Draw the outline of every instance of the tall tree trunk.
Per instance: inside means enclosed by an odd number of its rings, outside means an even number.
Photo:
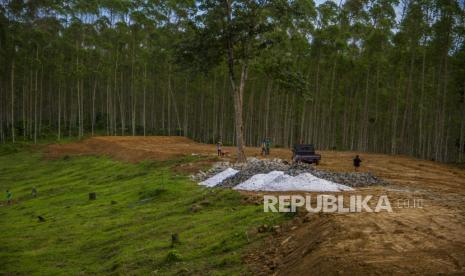
[[[237,162],[246,162],[246,157],[244,149],[243,116],[243,94],[247,78],[248,68],[247,63],[242,64],[241,74],[239,87],[235,84],[234,61],[233,39],[231,33],[232,23],[231,25],[232,17],[232,13],[231,0],[225,0],[227,15],[228,28],[227,33],[227,46],[228,64],[230,80],[234,99],[235,121],[236,140],[237,150]]]
[[[379,115],[379,86],[380,80],[379,82],[380,69],[380,65],[381,64],[377,63],[376,70],[376,79],[375,100],[375,108],[374,121],[373,142],[373,151],[377,152],[378,151],[382,151],[378,144],[378,139],[379,135],[378,131],[379,121],[378,123],[379,118],[378,113]]]
[[[184,136],[188,136],[188,96],[188,86],[187,77],[185,80],[185,89],[184,102],[183,121],[183,134]],[[220,140],[221,138],[221,133],[220,134]],[[221,132],[221,127],[220,126],[220,130]],[[220,113],[221,115],[223,114],[221,113]]]
[[[334,64],[333,62],[332,70],[330,86],[330,98],[328,114],[327,122],[329,125],[329,130],[326,130],[327,134],[326,142],[329,149],[331,150],[333,149],[335,144],[334,121],[333,114],[334,90],[336,77],[337,57],[337,55],[334,59]]]
[[[167,124],[168,132],[168,136],[171,136],[171,95],[170,91],[171,87],[170,88],[171,78],[171,73],[169,69],[168,76],[168,80],[167,97],[167,120],[168,126]]]
[[[403,148],[400,149],[403,151],[408,151],[408,146],[406,149],[405,145],[407,145],[407,138],[408,140],[406,133],[410,115],[411,104],[412,84],[414,65],[415,55],[415,51],[413,50],[410,61],[409,71],[408,78],[406,93],[405,107],[404,109],[401,128],[400,137],[400,141],[402,141]]]
[[[265,137],[269,137],[269,120],[270,108],[270,104],[272,85],[272,81],[270,80],[268,80],[267,91],[266,100],[266,104],[265,127]]]
[[[464,84],[463,90],[462,105],[462,117],[460,130],[459,149],[459,159],[458,157],[459,162],[463,162],[464,161],[465,145],[465,120],[462,118],[465,118],[465,82]]]
[[[97,85],[97,81],[95,78],[92,94],[92,111],[91,128],[91,135],[94,136],[95,118],[95,105]]]
[[[302,106],[301,119],[299,139],[299,143],[303,143],[304,141],[304,124],[305,120],[306,108],[307,102],[306,104],[305,98],[302,102]]]
[[[147,66],[148,65],[144,64],[144,75],[143,92],[143,135],[146,136],[146,91],[147,73]]]
[[[0,141],[3,143],[5,143],[5,139],[3,123],[3,103],[4,103],[3,98],[3,87],[0,82]]]
[[[38,69],[36,69],[35,74],[35,78],[34,97],[34,142],[36,145],[37,141],[37,102],[38,84]],[[36,62],[38,59],[38,46],[36,49]]]
[[[78,117],[78,137],[81,138],[81,117],[84,115],[82,114],[81,113],[81,103],[80,105],[81,99],[80,82],[81,81],[77,80],[77,99]]]
[[[245,84],[247,79],[247,71],[248,69],[246,64],[243,63],[241,73],[240,84],[238,88],[234,86],[233,90],[234,94],[234,100],[235,120],[237,152],[237,162],[246,162],[246,156],[244,150],[244,136],[243,129],[244,131],[243,120],[243,93],[245,88]]]
[[[126,120],[125,122],[126,116],[125,107],[126,107],[125,103],[125,99],[123,91],[123,87],[122,87],[124,83],[123,80],[123,71],[121,71],[120,74],[120,87],[118,95],[119,97],[120,116],[121,126],[121,135],[124,136],[125,134],[125,126]]]
[[[394,100],[394,112],[392,112],[392,119],[391,138],[391,149],[390,153],[392,154],[396,154],[397,152],[397,125],[399,108],[400,92],[400,87],[401,79],[399,79],[399,83],[396,92],[396,96]]]
[[[177,122],[177,130],[179,129],[180,131],[181,127],[179,114],[178,112],[176,100],[174,94],[172,87],[171,78],[171,65],[170,63],[169,69],[170,73],[168,79],[168,90],[173,102],[173,105]],[[178,135],[176,130],[175,135]]]
[[[11,73],[11,126],[12,142],[15,143],[15,130],[14,111],[14,106],[15,108],[14,102],[15,104],[14,97],[14,81],[15,75],[14,77],[15,71],[15,63],[14,58],[12,62]]]
[[[22,105],[23,103],[22,110],[22,117],[23,135],[23,140],[27,139],[26,138],[27,132],[27,128],[26,121],[27,123],[26,110],[26,103],[27,105],[26,96],[26,84],[23,84],[22,95]],[[25,81],[28,82],[30,81]]]
[[[110,90],[110,78],[107,79],[106,96],[106,135],[110,135],[111,131],[111,119],[110,117],[111,111]]]
[[[58,126],[57,135],[57,139],[60,140],[61,138],[61,82],[59,79],[58,90],[58,114],[57,118],[58,122],[57,121]]]
[[[42,131],[42,118],[43,97],[43,93],[44,89],[43,88],[43,83],[44,75],[43,64],[41,67],[41,72],[40,77],[41,75],[40,81],[39,106],[39,116],[38,125],[39,123],[38,130],[38,134],[40,138]]]
[[[363,151],[366,151],[367,147],[367,142],[368,122],[368,96],[369,86],[370,70],[368,67],[367,73],[365,91],[364,95],[363,114],[363,118],[359,135],[359,144],[358,148]]]
[[[418,147],[419,145],[418,151],[418,155],[422,158],[424,158],[423,141],[424,140],[423,135],[423,115],[424,103],[425,83],[425,68],[426,52],[425,50],[423,51],[422,66],[421,89],[420,95],[419,112],[419,122],[418,143]]]
[[[83,114],[81,114],[81,91],[80,78],[78,77],[76,85],[77,93],[77,99],[78,117],[78,137],[81,138],[81,116],[82,118]],[[77,56],[76,61],[76,70],[79,71],[79,56]]]
[[[136,102],[137,104],[136,98],[136,94],[134,86],[135,77],[134,76],[134,59],[135,53],[134,55],[135,44],[133,40],[132,45],[131,64],[131,120],[132,136],[135,136],[136,132]],[[134,41],[134,36],[133,39]]]

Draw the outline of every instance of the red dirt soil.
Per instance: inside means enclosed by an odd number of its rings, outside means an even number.
[[[391,183],[385,187],[370,187],[358,189],[351,193],[366,195],[388,195],[394,209],[393,213],[312,214],[302,213],[276,233],[265,240],[263,246],[250,251],[244,259],[254,274],[301,275],[326,273],[335,274],[465,274],[465,170],[439,163],[400,156],[354,152],[321,151],[322,157],[320,168],[335,171],[353,171],[351,160],[355,154],[359,154],[363,160],[362,171],[369,171]],[[67,155],[104,155],[123,161],[136,162],[147,159],[156,160],[165,160],[195,154],[209,156],[215,161],[216,151],[215,145],[200,144],[183,137],[93,137],[77,143],[47,146],[45,150],[47,158],[57,158]],[[414,198],[423,200],[424,208],[396,208],[399,202]],[[289,160],[291,154],[290,149],[272,149],[270,158],[277,157]],[[247,156],[259,156],[261,149],[250,147],[246,149]],[[235,147],[224,147],[231,155],[221,159],[230,160],[234,158]],[[185,171],[192,172],[197,168],[195,165]],[[253,193],[253,197],[260,198],[261,193]],[[208,166],[208,162],[203,161],[202,166]]]

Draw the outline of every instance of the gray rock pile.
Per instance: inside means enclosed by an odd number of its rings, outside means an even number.
[[[208,171],[200,171],[196,174],[192,175],[191,178],[195,181],[200,182],[206,179],[223,171],[228,168],[232,168],[240,171],[244,171],[244,175],[250,175],[247,179],[255,174],[262,173],[267,173],[273,171],[273,170],[286,171],[288,168],[287,162],[280,160],[282,159],[262,160],[253,157],[247,159],[247,163],[233,163],[225,161],[226,162],[218,162],[213,165]],[[240,183],[239,181],[236,185]]]
[[[261,160],[254,158],[249,158],[247,163],[238,164],[227,162],[218,162],[209,170],[205,172],[200,171],[200,172],[192,176],[192,179],[198,182],[202,181],[228,168],[233,168],[240,171],[235,175],[226,179],[216,187],[231,188],[245,181],[254,175],[268,173],[272,171],[283,171],[287,174],[294,176],[304,173],[310,173],[317,177],[337,183],[353,187],[360,187],[376,185],[387,185],[388,183],[369,172],[368,173],[348,172],[340,173],[321,170],[311,165],[302,163],[290,164],[287,162],[280,159],[265,160]]]
[[[204,171],[200,170],[197,174],[191,175],[192,180],[197,181],[195,182],[200,182],[206,179],[223,171],[228,168],[232,168],[238,170],[240,170],[246,165],[244,164],[231,163],[226,161],[224,162],[218,162],[213,165],[208,171]]]
[[[245,181],[253,176],[257,174],[263,174],[268,173],[272,171],[288,171],[290,167],[288,163],[283,161],[279,159],[266,160],[261,160],[254,158],[249,160],[248,159],[248,163],[244,165],[242,169],[235,175],[225,180],[220,184],[216,186],[218,187],[231,188]]]
[[[316,169],[310,172],[317,177],[331,181],[337,183],[353,187],[360,187],[378,185],[387,185],[387,182],[377,177],[370,172],[366,173],[350,172],[340,173],[332,172],[317,170]]]

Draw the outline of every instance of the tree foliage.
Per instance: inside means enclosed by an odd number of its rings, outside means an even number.
[[[237,144],[237,104],[242,110],[244,144],[257,145],[265,137],[271,137],[275,145],[288,146],[297,141],[313,143],[322,149],[344,149],[406,154],[443,161],[465,161],[465,15],[463,2],[454,0],[356,0],[317,2],[298,0],[181,0],[177,1],[143,0],[41,1],[2,0],[0,8],[0,141],[38,139],[47,135],[76,136],[100,134],[113,135],[186,135],[203,142],[213,142],[221,138],[225,144]]]

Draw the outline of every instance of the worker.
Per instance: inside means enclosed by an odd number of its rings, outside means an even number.
[[[222,142],[220,141],[218,141],[216,145],[217,149],[217,154],[218,156],[222,156]]]
[[[37,197],[37,191],[35,187],[33,187],[31,193],[32,197],[35,197],[33,198]]]
[[[10,205],[12,201],[12,193],[8,190],[7,189],[6,194],[7,204]]]
[[[359,156],[360,155],[356,155],[356,156],[353,160],[353,164],[355,171],[359,171],[358,170],[360,166],[362,161]]]
[[[266,149],[266,155],[269,155],[270,153],[271,140],[268,138],[267,137],[265,141]]]

